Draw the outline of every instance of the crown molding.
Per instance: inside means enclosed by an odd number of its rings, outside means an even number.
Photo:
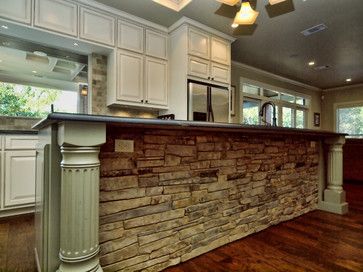
[[[174,11],[178,12],[181,10],[191,2],[193,0],[152,0],[152,1],[170,9],[174,10]]]
[[[203,24],[199,22],[184,16],[181,18],[172,25],[169,28],[169,33],[173,32],[174,31],[183,25],[190,25],[198,28],[215,35],[225,39],[231,42],[231,43],[235,41],[237,39],[236,38],[210,27]]]
[[[120,19],[125,19],[130,20],[136,23],[142,24],[154,29],[164,32],[168,32],[168,28],[164,26],[157,24],[142,18],[128,13],[123,11],[106,5],[98,2],[94,0],[74,0],[72,1],[98,10],[99,11],[107,12],[112,14],[112,15],[120,17]]]
[[[307,84],[294,80],[278,75],[275,74],[261,69],[245,64],[235,61],[233,61],[231,62],[232,66],[233,66],[249,70],[268,77],[284,82],[291,84],[308,89],[314,91],[323,91],[320,88]]]
[[[323,92],[327,92],[338,91],[346,90],[363,87],[363,83],[361,83],[357,84],[349,85],[345,86],[335,87],[331,88],[323,89]]]

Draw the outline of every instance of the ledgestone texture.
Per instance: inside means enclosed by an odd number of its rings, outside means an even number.
[[[100,258],[104,271],[160,271],[169,266],[175,265],[283,221],[291,219],[317,208],[318,195],[318,145],[303,136],[295,138],[274,138],[258,135],[244,136],[240,134],[178,130],[173,131],[112,127],[107,127],[107,143],[101,148],[100,215]],[[114,152],[114,139],[134,139],[134,153],[122,153]]]

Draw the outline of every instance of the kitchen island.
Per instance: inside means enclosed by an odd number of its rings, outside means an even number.
[[[271,226],[316,209],[342,214],[346,213],[348,208],[342,186],[342,147],[345,141],[344,134],[310,130],[214,123],[165,120],[122,118],[117,117],[53,113],[34,127],[41,131],[37,159],[37,243],[36,250],[38,265],[44,271],[53,271],[59,267],[59,271],[159,271]]]

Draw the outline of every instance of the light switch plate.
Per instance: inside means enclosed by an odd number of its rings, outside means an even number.
[[[115,152],[126,152],[131,153],[129,152],[134,152],[134,142],[133,140],[129,140],[117,139],[115,141]]]

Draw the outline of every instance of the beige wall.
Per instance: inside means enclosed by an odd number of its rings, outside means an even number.
[[[335,131],[335,105],[339,103],[352,103],[363,102],[363,85],[359,85],[361,86],[356,86],[349,89],[343,89],[332,91],[324,91],[323,94],[322,107],[323,113],[322,120],[322,128],[325,130]]]
[[[311,109],[308,115],[308,128],[315,129],[319,129],[319,127],[314,127],[313,122],[313,116],[314,112],[321,113],[321,91],[309,90],[309,89],[279,80],[267,75],[262,74],[243,67],[237,66],[233,64],[232,67],[231,80],[231,84],[236,86],[237,90],[236,99],[236,112],[235,116],[232,121],[234,122],[238,122],[239,111],[240,107],[238,105],[239,98],[240,94],[238,90],[240,82],[240,77],[245,78],[251,80],[257,81],[280,88],[304,94],[311,96]]]

